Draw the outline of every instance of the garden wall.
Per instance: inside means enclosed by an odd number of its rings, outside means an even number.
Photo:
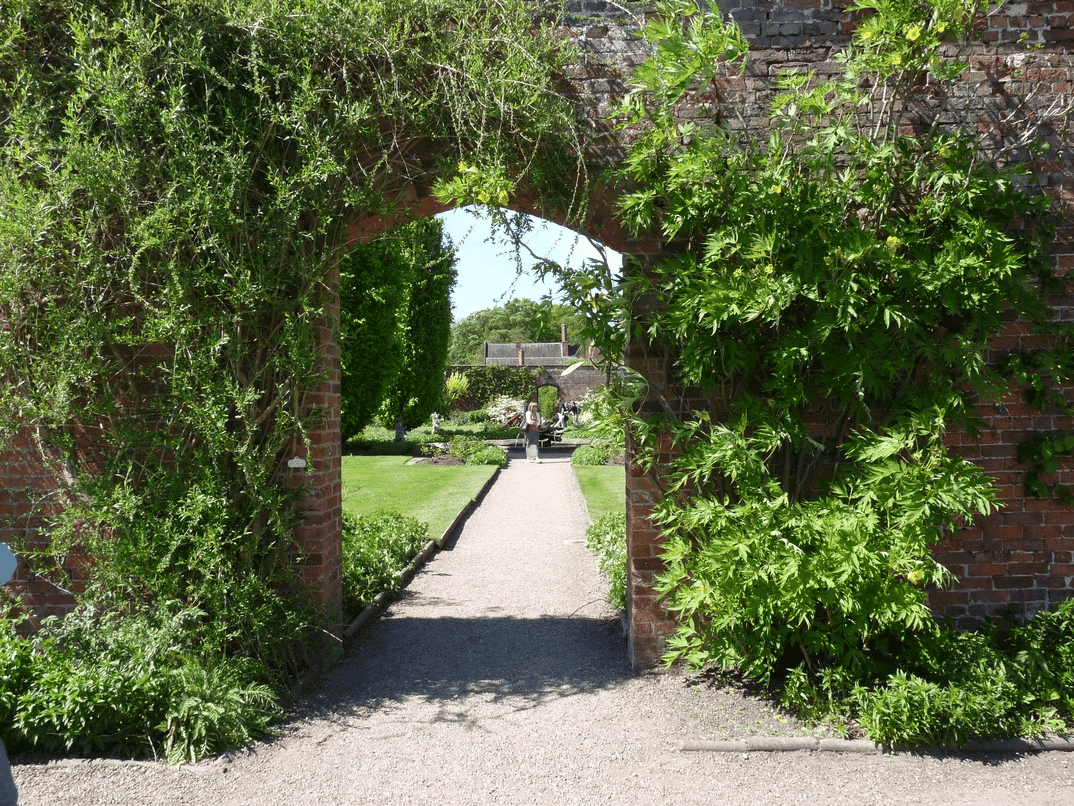
[[[1018,461],[1018,447],[1039,432],[1074,429],[1072,418],[1031,407],[1021,389],[1013,389],[987,412],[987,428],[979,446],[953,434],[952,445],[997,478],[1004,509],[953,536],[936,554],[960,579],[952,589],[931,595],[936,611],[965,625],[1008,609],[1025,616],[1070,594],[1074,585],[1074,507],[1052,498],[1025,495],[1026,465]],[[956,97],[937,97],[926,87],[919,98],[923,110],[941,110],[946,124],[971,126],[992,140],[996,152],[1017,155],[1027,140],[1049,143],[1050,151],[1032,163],[1041,191],[1053,198],[1066,219],[1059,220],[1051,259],[1062,273],[1074,268],[1074,167],[1066,128],[1074,71],[1069,45],[1074,39],[1074,5],[1068,2],[1006,4],[982,25],[981,37],[966,56],[971,65]],[[762,125],[765,100],[779,71],[793,66],[826,70],[833,48],[844,44],[853,23],[845,2],[794,0],[744,3],[736,1],[721,4],[742,26],[752,45],[751,64],[743,76],[722,76],[713,92],[696,95],[698,105],[718,99],[739,110],[744,125]],[[290,470],[288,483],[307,485],[306,521],[299,534],[307,553],[303,573],[313,595],[331,610],[339,603],[340,517],[338,348],[333,337],[339,310],[324,311],[320,359],[330,371],[317,403],[326,414],[310,445],[295,454],[307,466]],[[623,151],[605,118],[636,65],[647,56],[628,23],[621,25],[622,5],[585,0],[567,2],[574,24],[562,32],[579,43],[585,57],[570,70],[582,117],[594,135],[589,153],[595,168],[616,163]],[[658,536],[649,522],[652,504],[660,496],[659,479],[644,475],[628,457],[627,475],[630,657],[637,668],[656,665],[674,625],[653,594],[652,577],[661,567]],[[54,479],[64,469],[38,451],[31,432],[21,434],[0,458],[0,539],[22,545],[37,545],[39,528],[57,502]],[[614,192],[595,205],[588,220],[577,226],[644,265],[659,258],[664,245],[656,238],[627,238],[614,218]],[[674,386],[666,346],[632,343],[625,359],[666,396],[690,396]],[[71,600],[59,577],[33,573],[23,563],[15,589],[40,613],[63,609]],[[1041,343],[1013,321],[994,345],[996,357]],[[1043,481],[1074,483],[1074,468],[1061,468]],[[1074,316],[1074,302],[1058,299],[1064,318]],[[1023,36],[1039,49],[1028,51],[1016,42]],[[441,209],[429,202],[422,211],[429,215]],[[698,398],[690,403],[709,407],[715,402]],[[76,582],[84,571],[72,568]]]
[[[1003,509],[956,533],[936,553],[936,559],[953,570],[959,581],[949,590],[932,592],[930,600],[936,613],[967,627],[999,614],[1023,617],[1070,596],[1074,589],[1074,505],[1026,493],[1028,464],[1019,461],[1019,447],[1038,434],[1074,432],[1074,418],[1030,405],[1024,390],[1014,388],[986,412],[986,427],[979,444],[954,433],[950,445],[996,478]],[[1004,3],[981,22],[979,39],[959,56],[971,65],[955,95],[943,98],[925,86],[917,97],[923,115],[937,114],[942,125],[967,127],[987,138],[999,159],[1026,157],[1025,145],[1047,144],[1048,150],[1030,162],[1038,184],[1030,192],[1044,192],[1054,200],[1058,216],[1051,260],[1062,275],[1074,268],[1074,166],[1067,127],[1074,84],[1074,5],[1068,2]],[[754,128],[766,125],[765,108],[776,76],[784,69],[829,70],[832,51],[846,43],[855,22],[844,0],[721,0],[719,8],[738,22],[751,45],[749,66],[743,75],[722,75],[713,91],[695,95],[697,105],[718,101],[741,117],[736,125]],[[640,668],[657,664],[674,625],[653,593],[652,578],[662,567],[658,536],[647,519],[660,495],[659,479],[650,478],[629,462],[627,477],[630,648],[632,662]],[[597,130],[629,71],[645,57],[628,28],[615,25],[615,8],[595,1],[571,4],[593,22],[578,38],[594,59],[578,65],[575,77],[585,89],[589,118]],[[668,356],[662,346],[633,343],[626,360],[667,397],[689,396],[691,392],[674,388]],[[1012,322],[992,347],[997,362],[1011,353],[1044,346],[1022,323]],[[1074,484],[1074,468],[1068,457],[1043,483]],[[644,264],[659,257],[661,243],[640,241],[632,253]],[[1063,318],[1074,317],[1074,299],[1053,299]],[[714,402],[698,398],[690,404],[710,408]],[[603,152],[612,161],[617,144],[612,143]],[[1072,391],[1062,390],[1069,404]]]

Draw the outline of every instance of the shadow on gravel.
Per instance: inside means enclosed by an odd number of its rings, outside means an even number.
[[[550,616],[531,619],[493,616],[462,619],[449,617],[419,618],[389,615],[377,621],[354,640],[343,658],[308,695],[301,709],[306,718],[318,718],[318,712],[358,716],[416,701],[434,705],[449,703],[460,706],[466,697],[486,705],[502,705],[512,711],[528,710],[550,701],[613,687],[635,676],[625,657],[619,620]]]

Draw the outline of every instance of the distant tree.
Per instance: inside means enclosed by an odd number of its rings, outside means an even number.
[[[403,350],[399,322],[406,309],[408,286],[413,269],[402,246],[406,234],[398,230],[386,238],[358,247],[343,260],[340,272],[340,297],[341,307],[339,339],[341,358],[341,437],[344,442],[356,435],[372,421],[402,364]]]
[[[382,401],[379,415],[383,423],[390,425],[400,416],[407,428],[418,426],[441,406],[451,327],[451,295],[457,276],[455,248],[444,232],[442,221],[430,218],[408,226],[405,255],[412,269],[410,276],[405,310],[400,318],[399,342],[402,362]]]
[[[341,320],[339,337],[341,354],[341,438],[345,441],[355,436],[378,416],[390,425],[400,415],[408,425],[419,424],[439,405],[450,329],[450,295],[456,279],[454,249],[437,220],[428,219],[400,227],[375,242],[357,247],[341,264]]]
[[[514,299],[503,305],[475,312],[461,320],[452,327],[448,364],[483,364],[483,342],[503,343],[522,342],[558,342],[561,337],[560,324],[568,324],[568,340],[578,341],[584,322],[582,316],[571,306],[544,301],[538,302],[527,299]]]

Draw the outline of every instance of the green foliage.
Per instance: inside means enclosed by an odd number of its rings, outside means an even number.
[[[537,391],[538,405],[539,412],[542,418],[547,421],[553,419],[559,402],[559,391],[555,386],[541,386]]]
[[[353,615],[359,613],[379,592],[397,592],[405,568],[429,540],[428,526],[414,518],[391,512],[382,511],[364,516],[356,516],[344,511],[343,548],[343,586],[345,611]]]
[[[407,439],[400,441],[395,440],[394,431],[375,424],[367,427],[345,445],[348,451],[371,455],[404,456],[413,456],[421,451],[424,443],[424,435],[412,431],[408,432]],[[429,435],[428,440],[437,440],[443,437],[439,435],[435,437]]]
[[[864,482],[833,481],[830,493],[793,502],[756,456],[771,448],[761,443],[771,435],[746,435],[741,421],[733,429],[692,423],[676,440],[686,446],[675,467],[686,471],[671,492],[696,479],[700,461],[714,461],[736,489],[734,505],[722,502],[718,493],[696,493],[682,506],[659,505],[659,523],[678,518],[663,553],[667,569],[658,583],[670,591],[669,608],[690,615],[668,645],[695,667],[712,661],[726,668],[737,667],[753,678],[767,681],[791,650],[803,654],[811,671],[834,664],[864,674],[869,662],[864,651],[875,634],[899,629],[917,631],[932,625],[922,586],[945,583],[950,575],[929,556],[929,546],[964,518],[993,506],[994,495],[980,469],[945,454],[939,424],[930,421],[898,434],[893,430],[848,441],[842,448]]]
[[[589,526],[586,531],[586,547],[596,555],[598,568],[609,582],[608,601],[614,608],[624,608],[626,604],[626,516],[624,511],[604,516]]]
[[[973,738],[1036,737],[1047,733],[1066,733],[1074,710],[1074,681],[1069,664],[1074,652],[1074,602],[1066,601],[1055,610],[1039,614],[1027,624],[1004,631],[992,628],[976,633],[959,633],[949,629],[909,640],[896,661],[898,668],[878,686],[858,686],[848,694],[863,729],[879,743],[908,745],[922,743],[950,746]]]
[[[370,423],[401,368],[409,284],[416,271],[406,237],[413,229],[404,227],[394,231],[384,239],[357,247],[342,259],[340,270],[340,324],[339,337],[341,372],[341,437],[344,442],[356,435]]]
[[[486,445],[481,448],[468,455],[465,460],[466,465],[489,465],[503,468],[507,466],[508,462],[507,452],[501,447],[494,445]]]
[[[483,347],[485,342],[496,343],[524,343],[561,342],[561,324],[568,324],[568,340],[574,343],[580,342],[583,325],[582,317],[572,306],[547,301],[537,302],[527,299],[512,299],[503,305],[470,314],[452,326],[448,363],[454,365],[484,365]]]
[[[467,394],[469,387],[468,377],[464,374],[455,373],[448,376],[445,382],[444,401],[445,409],[450,410],[455,409],[460,398]]]
[[[469,411],[453,411],[450,417],[450,422],[455,425],[465,426],[466,425],[479,425],[489,421],[489,414],[487,409],[482,408]]]
[[[346,263],[354,223],[395,213],[406,189],[436,184],[440,172],[467,163],[497,177],[504,194],[522,180],[544,198],[563,198],[562,178],[577,155],[573,106],[560,92],[557,74],[571,51],[549,26],[534,25],[533,6],[520,0],[303,3],[274,0],[106,0],[13,0],[0,5],[0,346],[0,429],[33,433],[45,467],[56,469],[51,549],[24,558],[35,572],[62,578],[67,553],[85,549],[95,556],[90,596],[107,612],[130,611],[161,624],[175,611],[198,642],[192,665],[163,678],[177,700],[148,720],[138,701],[156,698],[133,666],[116,674],[85,658],[77,668],[57,654],[50,687],[72,680],[71,707],[30,699],[16,707],[29,741],[52,747],[97,747],[85,725],[116,747],[167,725],[155,744],[169,757],[188,758],[254,733],[270,708],[244,666],[253,663],[275,691],[295,670],[300,627],[317,618],[299,606],[295,535],[304,490],[279,485],[280,469],[324,415],[315,396],[326,376],[317,350],[332,270]],[[431,307],[447,296],[447,271],[418,280],[408,326],[411,345],[427,338],[414,319],[423,310],[432,325],[447,328]],[[395,409],[414,420],[430,398],[410,385]],[[395,278],[379,275],[360,278],[390,309]],[[443,354],[429,352],[438,365],[417,375],[441,385]],[[99,646],[100,656],[122,665],[123,651]]]
[[[120,479],[85,479],[80,488],[85,496],[71,503],[58,519],[50,550],[56,556],[83,552],[94,558],[94,571],[84,598],[106,613],[120,613],[131,607],[151,612],[158,602],[185,608],[187,625],[199,632],[201,645],[210,656],[245,655],[274,671],[280,685],[299,671],[302,661],[301,636],[314,615],[301,603],[285,593],[295,580],[288,561],[289,543],[253,539],[250,528],[257,528],[261,535],[288,535],[296,516],[290,505],[291,492],[266,483],[259,500],[263,506],[275,502],[275,510],[258,516],[253,512],[236,511],[243,499],[226,493],[229,482],[225,467],[184,467],[186,474],[180,478],[171,466],[159,466],[151,470],[148,463],[137,476]]]
[[[145,610],[121,618],[84,609],[62,619],[52,618],[31,638],[19,636],[10,621],[0,626],[0,656],[4,674],[0,676],[0,699],[10,711],[3,742],[14,752],[29,750],[161,757],[172,763],[188,762],[238,746],[264,734],[282,713],[264,666],[240,657],[224,658],[204,645],[199,628],[204,614],[168,602],[151,613]]]
[[[458,406],[463,409],[472,409],[483,407],[500,397],[506,397],[527,400],[532,398],[536,385],[536,373],[532,368],[489,365],[469,368],[465,373],[467,381],[467,392],[459,398]]]
[[[1038,737],[1048,733],[1067,733],[1074,713],[1074,678],[1068,665],[1074,653],[1074,601],[1066,601],[1053,611],[1040,613],[1028,623],[1003,631],[991,626],[981,631],[966,633],[947,628],[909,636],[895,636],[878,643],[872,679],[862,680],[844,668],[832,667],[812,676],[803,665],[790,670],[782,687],[782,703],[802,716],[844,731],[854,723],[875,743],[892,746],[934,745],[951,747],[969,740],[1015,736]]]
[[[1041,477],[1052,476],[1058,472],[1060,460],[1074,455],[1074,434],[1061,431],[1039,432],[1019,444],[1017,453],[1018,463],[1030,465],[1025,476],[1025,493],[1038,498],[1053,497],[1065,505],[1074,502],[1074,488],[1057,481],[1050,483]]]
[[[572,465],[579,466],[598,466],[607,464],[608,455],[607,450],[603,445],[586,444],[588,445],[581,445],[572,452],[571,461]]]
[[[687,88],[712,77],[712,54],[744,57],[739,31],[680,3],[645,31],[656,49],[621,111],[628,123],[647,117],[653,122],[628,157],[625,172],[639,187],[623,204],[624,217],[636,227],[656,226],[687,248],[635,282],[631,292],[661,301],[636,327],[651,342],[673,343],[675,380],[719,395],[719,420],[700,410],[683,419],[672,409],[636,428],[639,458],[651,468],[657,460],[657,434],[676,445],[666,492],[653,515],[668,537],[657,588],[682,621],[668,657],[737,668],[765,682],[796,653],[813,674],[832,665],[865,674],[871,638],[892,631],[922,631],[931,625],[921,586],[944,583],[950,575],[931,560],[929,549],[948,531],[997,505],[988,477],[948,454],[942,438],[947,427],[975,428],[974,396],[1002,388],[1002,380],[985,362],[986,338],[1000,328],[1005,307],[1032,318],[1045,314],[1029,283],[1043,264],[1036,230],[1043,204],[1019,191],[1016,171],[1000,171],[981,158],[973,135],[929,129],[912,138],[901,133],[909,94],[922,69],[941,80],[957,70],[936,62],[940,38],[966,30],[977,5],[946,4],[924,14],[916,2],[877,2],[842,57],[845,73],[828,78],[788,73],[772,103],[767,143],[740,138],[719,122],[678,122],[671,109]],[[894,99],[868,117],[869,87],[883,87]]]
[[[614,345],[625,328],[643,357],[667,378],[667,386],[652,389],[627,376],[604,397],[630,435],[637,463],[663,486],[653,517],[665,540],[656,590],[679,623],[666,660],[738,669],[766,683],[791,675],[789,689],[844,711],[855,684],[898,673],[891,662],[901,641],[946,646],[925,605],[925,587],[945,585],[951,575],[931,558],[931,546],[998,503],[991,481],[978,468],[949,454],[943,436],[950,428],[976,434],[977,403],[1007,391],[1007,378],[987,361],[986,344],[1011,315],[1043,323],[1051,314],[1033,290],[1046,274],[1047,199],[1021,190],[1029,184],[1020,166],[990,160],[972,130],[958,131],[914,102],[915,89],[927,74],[930,87],[954,80],[965,66],[947,60],[941,44],[969,34],[982,7],[976,0],[880,0],[858,4],[863,19],[831,74],[788,72],[780,78],[761,140],[730,122],[736,111],[713,104],[710,115],[678,116],[681,101],[716,78],[743,69],[749,48],[739,30],[687,0],[661,3],[641,32],[652,50],[617,114],[634,138],[619,179],[632,190],[621,202],[622,219],[637,232],[659,231],[674,255],[608,289],[603,269],[573,275],[575,298],[591,323],[606,322],[597,345]],[[871,713],[893,725],[917,707],[953,718],[963,697],[918,685],[907,669]],[[1007,695],[1001,680],[965,706],[978,733],[1009,729],[996,704]],[[963,736],[968,728],[951,723],[935,736]],[[706,408],[685,403],[707,397]]]
[[[454,250],[444,242],[443,224],[434,218],[411,224],[407,229],[406,259],[411,268],[404,313],[400,320],[399,340],[402,359],[398,373],[388,386],[379,414],[382,424],[393,424],[398,416],[409,429],[426,421],[431,414],[442,407],[443,380],[451,325],[450,295],[457,276]]]
[[[456,436],[450,442],[447,447],[447,453],[454,458],[464,460],[477,451],[485,447],[486,443],[482,440],[461,436]]]
[[[467,465],[494,465],[500,467],[505,467],[507,463],[507,455],[505,450],[497,446],[487,444],[484,440],[459,435],[452,438],[445,451],[454,458],[463,460]]]

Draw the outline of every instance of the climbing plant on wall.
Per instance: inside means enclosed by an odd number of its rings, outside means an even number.
[[[638,134],[619,179],[632,190],[621,203],[622,218],[638,231],[659,230],[674,255],[628,277],[620,291],[635,307],[630,333],[668,372],[669,386],[647,396],[650,415],[630,423],[637,460],[662,478],[665,490],[653,514],[666,540],[657,590],[679,624],[667,657],[700,666],[711,662],[768,682],[796,667],[814,680],[836,667],[853,679],[882,672],[887,650],[909,635],[934,630],[923,587],[948,583],[950,575],[929,553],[943,535],[996,506],[996,495],[982,470],[948,453],[943,437],[950,428],[975,434],[977,402],[1006,387],[1004,377],[986,361],[986,342],[1010,314],[1041,322],[1050,314],[1033,291],[1046,267],[1041,248],[1048,235],[1044,197],[1023,191],[1025,173],[987,158],[975,133],[919,116],[911,95],[920,84],[951,85],[965,67],[947,56],[984,8],[974,0],[864,0],[853,9],[861,15],[851,44],[835,58],[835,75],[790,72],[777,79],[763,130],[751,131],[733,109],[714,103],[709,117],[680,119],[680,105],[744,66],[748,49],[739,31],[686,0],[666,1],[642,29],[652,53],[620,111],[622,125]],[[704,408],[683,404],[690,396],[710,401]]]
[[[272,657],[293,622],[278,615],[292,606],[294,501],[303,493],[276,483],[281,465],[321,415],[311,396],[323,378],[315,343],[328,288],[324,279],[346,251],[347,225],[368,215],[395,213],[399,200],[468,164],[497,175],[504,194],[521,181],[538,193],[563,197],[563,176],[579,175],[573,109],[557,88],[567,47],[533,17],[544,9],[519,0],[366,2],[247,0],[11,0],[0,5],[0,313],[1,416],[6,433],[30,432],[56,471],[57,495],[49,496],[52,548],[29,560],[38,571],[58,570],[67,551],[80,546],[96,557],[93,594],[102,602],[177,602],[204,612],[205,646]]]

